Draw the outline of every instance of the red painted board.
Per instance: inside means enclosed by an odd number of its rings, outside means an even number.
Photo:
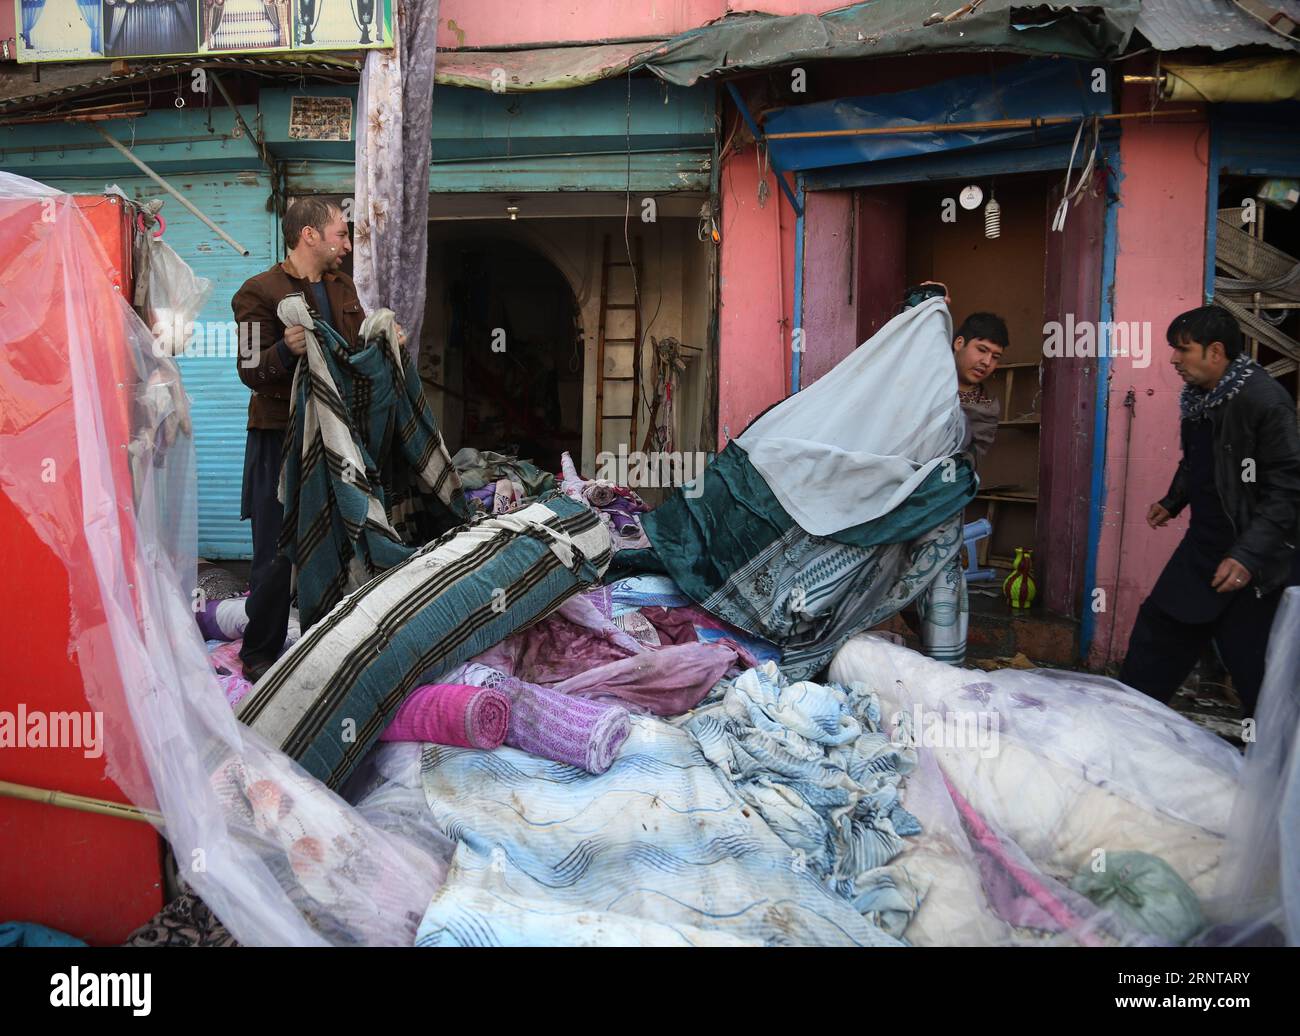
[[[94,712],[86,699],[81,666],[92,666],[108,700],[121,699],[101,613],[96,614],[86,545],[76,520],[81,507],[75,437],[72,430],[66,342],[58,348],[65,321],[56,286],[66,281],[48,268],[6,268],[4,256],[29,256],[40,204],[8,202],[0,206],[0,278],[32,307],[44,307],[33,331],[6,344],[7,362],[0,370],[8,411],[0,421],[11,433],[41,421],[42,445],[58,461],[59,479],[30,497],[62,518],[63,545],[85,601],[84,620],[92,631],[82,642],[82,657],[70,658],[69,568],[37,534],[10,497],[0,492],[0,572],[4,572],[8,603],[0,659],[0,709],[16,720],[20,709],[48,714]],[[158,910],[162,904],[161,842],[151,826],[138,822],[0,796],[0,920],[36,921],[97,944],[116,944]],[[104,435],[121,438],[125,433],[127,391],[116,388],[129,378],[125,344],[114,317],[117,289],[127,290],[129,244],[121,210],[96,197],[85,201],[99,242],[91,249],[112,274],[112,282],[89,292],[90,322],[100,334],[95,362],[105,394]],[[0,780],[120,802],[129,801],[106,776],[105,757],[92,746],[22,747],[0,747]],[[123,458],[112,473],[121,487],[129,477]],[[127,509],[127,556],[134,552]],[[118,725],[113,736],[129,736],[131,728]]]

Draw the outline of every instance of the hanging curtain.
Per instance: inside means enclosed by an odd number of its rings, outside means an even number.
[[[410,276],[409,272],[426,270],[433,79],[439,0],[396,0],[393,22],[394,50],[369,52],[361,78],[356,135],[356,172],[354,277],[360,298],[367,311],[383,306],[394,310],[406,332],[411,358],[417,362],[426,291],[424,275]],[[383,36],[382,5],[376,4],[375,34]]]
[[[216,34],[221,23],[224,7],[224,0],[205,0],[209,15],[207,45],[210,49],[214,45]]]
[[[198,46],[197,29],[194,19],[195,15],[194,6],[191,0],[174,0],[174,6],[179,22],[179,38],[185,40],[184,49],[179,53],[187,53]]]
[[[97,53],[101,53],[101,36],[102,14],[100,0],[77,0],[77,6],[81,16],[91,31],[90,49]]]
[[[275,47],[279,47],[283,45],[280,36],[280,24],[276,5],[274,0],[263,0],[263,7],[265,15],[272,28],[274,35],[274,41],[271,45]]]
[[[108,34],[107,43],[104,53],[110,55],[116,55],[119,50],[118,41],[122,36],[126,10],[121,0],[106,0],[106,7],[110,12],[108,20]]]
[[[22,0],[21,6],[22,16],[22,37],[27,48],[32,48],[30,33],[35,26],[44,8],[44,0]]]
[[[184,4],[170,0],[142,0],[128,6],[119,4],[114,7],[109,29],[107,54],[113,56],[186,54],[196,46],[192,17]]]

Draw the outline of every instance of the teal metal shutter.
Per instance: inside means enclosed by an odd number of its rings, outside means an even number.
[[[199,323],[229,328],[233,320],[231,298],[247,278],[270,267],[275,260],[275,217],[265,206],[270,193],[269,175],[264,172],[169,173],[165,179],[251,253],[244,258],[146,177],[111,178],[131,198],[142,201],[164,196],[165,241],[201,276],[213,281],[213,291],[199,317]],[[196,355],[181,357],[179,363],[191,402],[198,471],[198,553],[208,559],[250,559],[251,537],[249,523],[240,521],[243,464],[249,391],[238,378],[236,355],[220,347],[220,338],[199,336]],[[101,193],[106,185],[105,179],[44,179],[67,193]]]

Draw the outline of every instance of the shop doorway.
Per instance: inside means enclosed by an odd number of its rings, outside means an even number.
[[[965,518],[969,522],[988,517],[994,531],[980,543],[979,566],[1008,571],[1017,548],[1033,549],[1041,606],[1057,615],[1078,616],[1082,605],[1087,545],[1097,366],[1095,355],[1054,356],[1046,363],[1045,336],[1049,327],[1099,327],[1106,175],[1100,168],[1073,202],[1062,233],[1049,230],[1060,199],[1062,172],[1019,173],[960,180],[887,185],[862,189],[846,204],[851,228],[847,285],[832,285],[837,305],[848,287],[852,303],[839,307],[843,324],[856,326],[855,342],[863,342],[898,312],[905,287],[930,279],[948,285],[955,329],[973,311],[1000,314],[1009,328],[1009,345],[984,389],[1001,407],[996,441],[980,462],[980,489]],[[987,206],[995,198],[1001,211],[996,235],[990,235]],[[964,188],[974,186],[981,197],[968,209],[958,203]]]
[[[419,368],[427,395],[451,453],[466,447],[515,455],[556,473],[566,450],[584,477],[593,477],[619,449],[693,452],[713,448],[711,415],[716,414],[716,368],[711,345],[716,313],[716,280],[712,275],[713,246],[699,235],[699,196],[658,196],[654,220],[643,220],[635,204],[629,215],[625,196],[574,195],[437,195],[431,198],[426,301]],[[672,347],[681,363],[663,363],[661,350]],[[635,358],[640,345],[639,378]]]
[[[446,343],[440,353],[432,353],[424,380],[442,394],[442,432],[451,453],[466,446],[527,458],[547,471],[559,471],[561,452],[581,456],[583,421],[584,345],[580,307],[566,278],[550,260],[526,244],[500,236],[470,232],[431,241],[429,314],[425,327],[425,341]]]

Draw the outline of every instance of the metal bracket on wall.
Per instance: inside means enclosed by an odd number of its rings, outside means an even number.
[[[230,108],[238,124],[242,129],[246,138],[255,144],[261,161],[271,175],[274,183],[275,168],[261,134],[255,134],[248,125],[238,107],[234,102],[221,79],[213,69],[207,69],[207,73]]]
[[[725,85],[756,142],[762,144],[766,144],[766,136],[758,126],[744,102],[739,91],[733,82],[728,81]],[[785,179],[784,172],[771,156],[769,147],[768,154],[770,166],[779,184],[798,217],[803,215],[803,209],[792,189]]]

